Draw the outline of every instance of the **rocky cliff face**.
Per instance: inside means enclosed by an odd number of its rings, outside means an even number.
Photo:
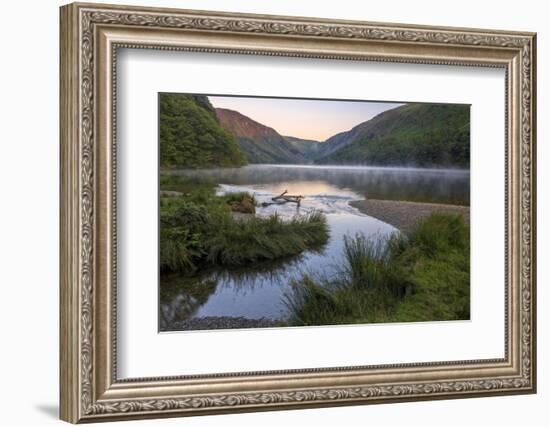
[[[216,114],[222,127],[234,136],[241,149],[246,153],[247,159],[250,163],[300,163],[307,162],[306,157],[284,137],[282,136],[274,129],[264,125],[236,111],[228,109],[216,108]]]
[[[237,137],[258,138],[273,138],[282,137],[274,129],[257,122],[238,112],[230,109],[216,108],[216,114],[223,127]]]

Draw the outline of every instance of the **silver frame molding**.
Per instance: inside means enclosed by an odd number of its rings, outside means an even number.
[[[532,33],[345,21],[77,3],[61,7],[60,66],[61,211],[60,226],[60,349],[61,418],[72,423],[252,411],[530,393],[536,392],[536,266],[535,103],[536,35]],[[506,229],[505,338],[503,359],[259,372],[163,378],[116,379],[116,57],[118,48],[183,50],[235,54],[291,56],[362,61],[381,61],[505,68],[506,75],[506,176]]]

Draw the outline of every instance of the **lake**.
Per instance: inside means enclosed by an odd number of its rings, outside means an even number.
[[[397,230],[392,226],[362,213],[349,205],[350,200],[379,199],[469,205],[470,191],[470,171],[432,169],[363,167],[357,166],[265,165],[250,165],[243,168],[169,171],[173,174],[181,175],[194,182],[213,182],[218,184],[218,193],[248,191],[261,203],[287,190],[289,194],[305,196],[299,208],[291,203],[257,208],[257,215],[266,216],[277,213],[286,219],[316,210],[325,213],[330,230],[329,242],[319,251],[306,251],[299,256],[276,263],[264,263],[244,269],[233,270],[219,269],[203,272],[195,277],[187,277],[176,274],[162,276],[159,320],[161,330],[173,330],[180,321],[209,317],[243,317],[249,319],[285,320],[288,314],[285,304],[285,295],[292,291],[292,281],[308,274],[320,277],[329,277],[342,269],[344,236],[362,233],[368,237],[385,237]]]

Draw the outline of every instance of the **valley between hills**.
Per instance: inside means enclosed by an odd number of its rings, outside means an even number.
[[[436,168],[469,168],[470,148],[469,105],[407,104],[383,112],[346,131],[337,134],[323,141],[316,141],[279,134],[276,130],[234,110],[213,107],[206,96],[162,94],[160,104],[161,124],[160,128],[161,146],[161,168],[200,168],[241,166],[247,164],[314,164],[392,166],[410,166]]]

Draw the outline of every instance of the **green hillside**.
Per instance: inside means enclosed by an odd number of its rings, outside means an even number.
[[[321,144],[319,141],[312,140],[308,139],[304,139],[290,136],[284,136],[285,139],[295,148],[307,159],[311,159],[315,157],[319,151]]]
[[[335,135],[322,143],[314,163],[325,164],[349,164],[417,166],[428,167],[470,167],[470,107],[466,105],[410,104],[386,111],[346,132]]]
[[[304,163],[307,161],[297,152],[291,153],[282,146],[284,140],[277,138],[264,137],[262,138],[254,138],[243,136],[236,136],[235,138],[239,146],[244,152],[249,163],[256,164],[272,164],[279,163],[283,164]]]
[[[214,110],[207,97],[175,94],[160,94],[160,116],[159,120],[160,132],[160,167],[165,168],[194,168],[242,166],[247,163],[245,155],[237,144],[233,136],[221,127]]]

